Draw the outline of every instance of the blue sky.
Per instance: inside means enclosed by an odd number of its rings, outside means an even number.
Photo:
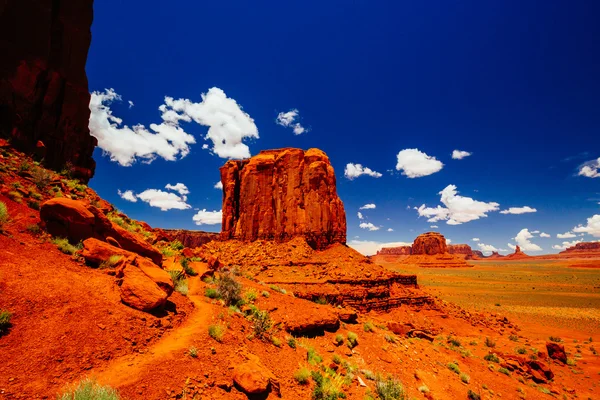
[[[513,250],[508,245],[520,244],[531,254],[556,252],[563,242],[600,239],[600,56],[598,52],[600,3],[594,1],[408,2],[331,1],[251,2],[146,2],[95,1],[92,43],[87,64],[89,87],[93,93],[91,132],[102,140],[94,155],[98,165],[90,187],[129,215],[159,227],[220,231],[218,212],[221,208],[221,191],[213,187],[219,179],[219,168],[227,159],[278,147],[320,148],[329,155],[338,179],[338,192],[347,210],[348,240],[368,252],[385,243],[410,242],[420,233],[436,229],[455,243],[468,243],[474,248]],[[343,176],[348,163],[360,165],[378,173],[349,179]],[[511,207],[529,207],[537,212],[501,214]],[[461,159],[452,159],[454,149],[472,154]],[[377,208],[362,210],[362,221],[356,214],[364,204],[375,204]],[[124,129],[141,124],[144,128]]]

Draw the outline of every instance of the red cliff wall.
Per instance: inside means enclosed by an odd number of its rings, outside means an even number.
[[[304,236],[309,244],[316,249],[322,249],[333,243],[346,243],[346,221],[344,207],[336,192],[336,180],[333,168],[326,154],[318,149],[306,150],[288,148],[283,149],[263,151],[248,160],[230,160],[220,169],[223,188],[223,218],[221,235],[223,239],[237,239],[249,241],[260,239],[286,241],[296,236]]]
[[[0,40],[2,51],[0,66],[0,136],[11,136],[16,147],[28,153],[35,152],[38,139],[45,145],[45,153],[40,155],[48,167],[59,170],[69,163],[73,166],[73,175],[87,182],[94,172],[95,164],[92,155],[97,140],[90,135],[88,127],[90,97],[85,67],[91,39],[91,27],[93,15],[93,0],[1,0],[0,5]]]
[[[415,240],[412,246],[412,255],[432,255],[448,253],[448,248],[444,236],[439,233],[435,232],[428,232],[418,236]]]

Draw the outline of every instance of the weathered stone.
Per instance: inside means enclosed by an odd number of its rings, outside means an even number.
[[[430,255],[443,254],[448,253],[448,248],[444,236],[439,233],[435,232],[428,232],[418,236],[415,240],[412,246],[412,255]]]
[[[63,198],[55,198],[49,200],[42,204],[40,212],[40,219],[45,223],[47,231],[54,236],[64,237],[68,238],[73,242],[78,242],[86,239],[94,235],[94,229],[95,217],[88,209],[85,203],[80,201]]]
[[[142,311],[150,311],[160,306],[164,305],[168,296],[166,292],[162,290],[159,286],[140,269],[131,265],[126,265],[122,272],[123,277],[120,289],[121,299],[125,304]]]
[[[238,239],[248,241],[260,239],[286,241],[298,236],[305,237],[310,246],[316,249],[322,249],[334,243],[346,243],[346,223],[344,207],[336,192],[336,180],[333,168],[325,153],[317,149],[306,150],[287,148],[285,149],[263,151],[248,160],[230,160],[221,169],[221,180],[223,184],[223,220],[221,238],[226,239]]]
[[[81,253],[82,257],[85,259],[87,263],[95,266],[99,266],[103,262],[109,259],[110,257],[115,255],[127,257],[135,257],[135,254],[121,248],[106,243],[94,238],[89,238],[83,241],[83,249]]]
[[[410,255],[412,254],[412,250],[411,246],[400,246],[396,247],[391,247],[387,248],[385,247],[378,251],[376,255]]]
[[[209,242],[213,240],[219,240],[219,233],[207,232],[201,231],[166,229],[161,230],[168,237],[169,241],[179,240],[185,247],[193,249]]]
[[[551,342],[547,342],[546,345],[548,356],[553,359],[557,360],[565,364],[567,363],[567,357],[564,346],[557,343]]]

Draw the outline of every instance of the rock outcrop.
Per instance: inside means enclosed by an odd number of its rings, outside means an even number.
[[[491,259],[503,258],[505,257],[504,255],[500,255],[497,251],[492,251],[492,254],[486,258]]]
[[[481,259],[486,258],[482,251],[478,250],[472,250],[474,260],[475,258],[479,258]]]
[[[412,246],[412,255],[430,255],[443,254],[448,253],[448,247],[446,243],[446,240],[442,234],[435,232],[428,232],[418,236],[415,240]]]
[[[506,259],[517,259],[526,258],[530,257],[530,256],[521,251],[520,246],[517,245],[515,249],[515,252],[509,255],[505,256]]]
[[[454,245],[448,245],[448,252],[451,254],[458,255],[468,260],[473,258],[473,252],[470,246],[466,244],[458,244]]]
[[[570,247],[563,251],[559,253],[560,257],[583,257],[581,258],[590,257],[600,257],[600,242],[582,242]]]
[[[411,246],[400,246],[396,247],[391,247],[387,248],[385,247],[378,251],[376,255],[394,255],[399,256],[408,255],[412,254],[412,250]]]
[[[346,221],[344,207],[336,192],[336,180],[333,168],[326,154],[318,149],[310,149],[306,151],[300,149],[286,148],[284,149],[262,151],[257,155],[249,159],[228,161],[220,170],[223,187],[223,216],[221,238],[226,239],[236,239],[247,241],[262,239],[283,242],[302,235],[313,249],[323,249],[334,243],[346,243]]]
[[[185,230],[165,229],[161,229],[164,233],[169,239],[169,241],[179,240],[184,246],[190,248],[194,248],[199,247],[213,240],[219,240],[219,233],[206,232],[202,231]]]
[[[73,176],[85,182],[93,176],[95,165],[92,154],[97,142],[90,134],[88,129],[90,97],[85,69],[87,55],[91,40],[91,27],[93,16],[93,0],[4,0],[0,6],[0,41],[2,45],[2,61],[0,65],[0,136],[12,136],[12,145],[43,160],[46,166],[59,171],[66,166],[70,167]]]

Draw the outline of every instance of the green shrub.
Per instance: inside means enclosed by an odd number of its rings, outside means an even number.
[[[231,272],[228,272],[221,274],[217,282],[217,289],[219,293],[220,298],[224,300],[227,305],[235,305],[239,303],[241,299],[242,285],[239,283]]]
[[[356,333],[352,332],[348,332],[347,336],[348,342],[348,347],[352,349],[358,345],[358,336]]]
[[[302,367],[294,373],[294,378],[298,383],[303,385],[308,383],[311,374],[308,368],[304,367]]]
[[[188,292],[188,284],[187,280],[183,271],[177,270],[167,270],[173,282],[174,286],[174,290],[182,294],[183,295],[187,296]]]
[[[49,171],[43,168],[38,167],[33,170],[32,175],[34,184],[40,189],[44,189],[51,182],[53,178],[53,174]]]
[[[485,344],[487,347],[494,348],[496,346],[496,342],[495,342],[491,339],[488,337],[487,336],[485,340]]]
[[[376,378],[376,376],[372,371],[364,369],[360,371],[365,377],[365,378],[369,380],[373,380],[373,382]]]
[[[400,400],[407,399],[407,396],[400,381],[390,376],[385,379],[379,377],[376,379],[375,390],[380,400]]]
[[[508,369],[502,367],[498,369],[498,373],[499,372],[508,376],[510,376],[510,371],[509,373]]]
[[[311,374],[313,381],[314,379],[315,384],[312,395],[312,400],[335,400],[339,398],[345,398],[345,394],[341,390],[338,385],[334,382],[328,377],[322,375],[320,372],[314,371]]]
[[[63,394],[57,399],[62,400],[119,400],[120,396],[116,390],[108,386],[101,386],[94,381],[88,378],[81,381],[74,390]]]
[[[12,313],[7,310],[4,310],[0,309],[0,335],[5,334],[3,333],[7,332],[11,325]]]
[[[0,231],[1,233],[4,227],[7,223],[9,219],[9,216],[7,207],[5,203],[4,202],[0,202]]]
[[[193,358],[197,358],[198,356],[198,352],[196,347],[190,347],[188,351],[188,354]]]
[[[423,386],[418,387],[419,392],[423,393],[425,394],[430,392],[429,388],[425,385],[421,385]]]
[[[549,339],[550,341],[559,343],[563,341],[562,340],[560,337],[550,336]]]
[[[469,400],[481,400],[481,396],[477,393],[471,390],[469,390],[467,395],[468,399]]]
[[[22,186],[20,182],[16,181],[12,183],[11,182],[11,186],[15,189],[19,189],[23,187]]]
[[[180,261],[180,263],[183,269],[188,276],[197,276],[198,274],[189,264],[189,259],[185,257],[182,257]]]
[[[341,364],[342,360],[340,356],[338,354],[334,354],[332,360],[334,363],[338,365]]]
[[[8,193],[8,197],[12,199],[14,201],[18,203],[22,203],[22,198],[23,198],[22,194],[16,191],[11,191]]]
[[[509,340],[516,342],[518,341],[518,336],[516,335],[510,335],[509,338]]]
[[[344,343],[344,339],[343,335],[339,334],[338,333],[335,337],[335,344],[338,345],[338,346],[343,344]]]
[[[206,288],[205,292],[205,296],[212,299],[216,299],[219,298],[219,293],[217,289],[213,288]]]
[[[40,200],[44,197],[42,195],[36,192],[31,192],[29,196],[35,200]]]
[[[270,295],[268,291],[263,291],[262,294],[263,297],[268,298],[270,297]]]
[[[269,332],[273,324],[267,311],[262,311],[256,308],[252,313],[250,317],[252,322],[253,331],[255,336],[260,339],[263,339],[269,336]]]
[[[324,297],[319,297],[315,299],[314,298],[314,303],[324,305],[328,304],[327,299]]]
[[[82,242],[75,246],[69,243],[68,239],[59,237],[56,237],[51,240],[53,244],[55,244],[60,251],[66,254],[72,255],[74,254],[83,248]]]
[[[38,210],[40,209],[40,205],[39,202],[32,199],[29,199],[27,202],[28,205],[31,209]]]
[[[385,337],[384,338],[387,342],[392,343],[396,343],[396,338],[392,335],[387,334],[383,336]]]
[[[452,346],[457,347],[461,347],[461,343],[458,339],[450,337],[448,339],[448,343]]]
[[[460,376],[461,381],[467,384],[470,382],[470,376],[465,373],[461,373]]]
[[[248,303],[252,303],[253,302],[257,299],[258,295],[256,291],[253,289],[251,289],[245,293],[245,298]]]
[[[111,255],[108,259],[102,262],[99,266],[100,269],[105,269],[114,268],[117,263],[122,259],[122,255]]]
[[[522,355],[527,353],[527,351],[524,347],[515,348],[517,353]]]
[[[183,245],[181,241],[177,240],[174,240],[170,245],[171,249],[176,250],[176,251],[183,250],[185,246]]]
[[[365,332],[373,332],[374,330],[374,328],[371,322],[367,322],[363,324],[363,328]]]
[[[567,365],[570,366],[576,366],[576,361],[571,358],[568,358],[567,361]]]
[[[208,327],[208,330],[209,336],[216,340],[218,342],[222,342],[222,340],[224,336],[226,331],[226,327],[224,325],[218,324],[213,324]]]
[[[175,252],[170,248],[169,247],[165,247],[160,249],[161,253],[166,257],[170,257],[174,256]]]
[[[316,365],[321,363],[322,361],[322,357],[318,354],[314,348],[308,346],[307,351],[307,361],[312,365]]]
[[[492,353],[490,353],[485,356],[484,355],[484,360],[496,363],[500,363],[498,362],[500,361],[496,354]]]
[[[457,374],[460,374],[460,370],[457,364],[453,363],[450,363],[446,365],[451,371]]]
[[[271,339],[272,344],[276,346],[277,347],[281,347],[281,340],[278,338],[274,336],[272,336]]]
[[[31,224],[26,227],[27,231],[34,235],[38,235],[41,231],[41,228],[36,224]]]
[[[295,338],[291,337],[289,337],[287,341],[288,346],[291,348],[295,349],[297,346]]]

